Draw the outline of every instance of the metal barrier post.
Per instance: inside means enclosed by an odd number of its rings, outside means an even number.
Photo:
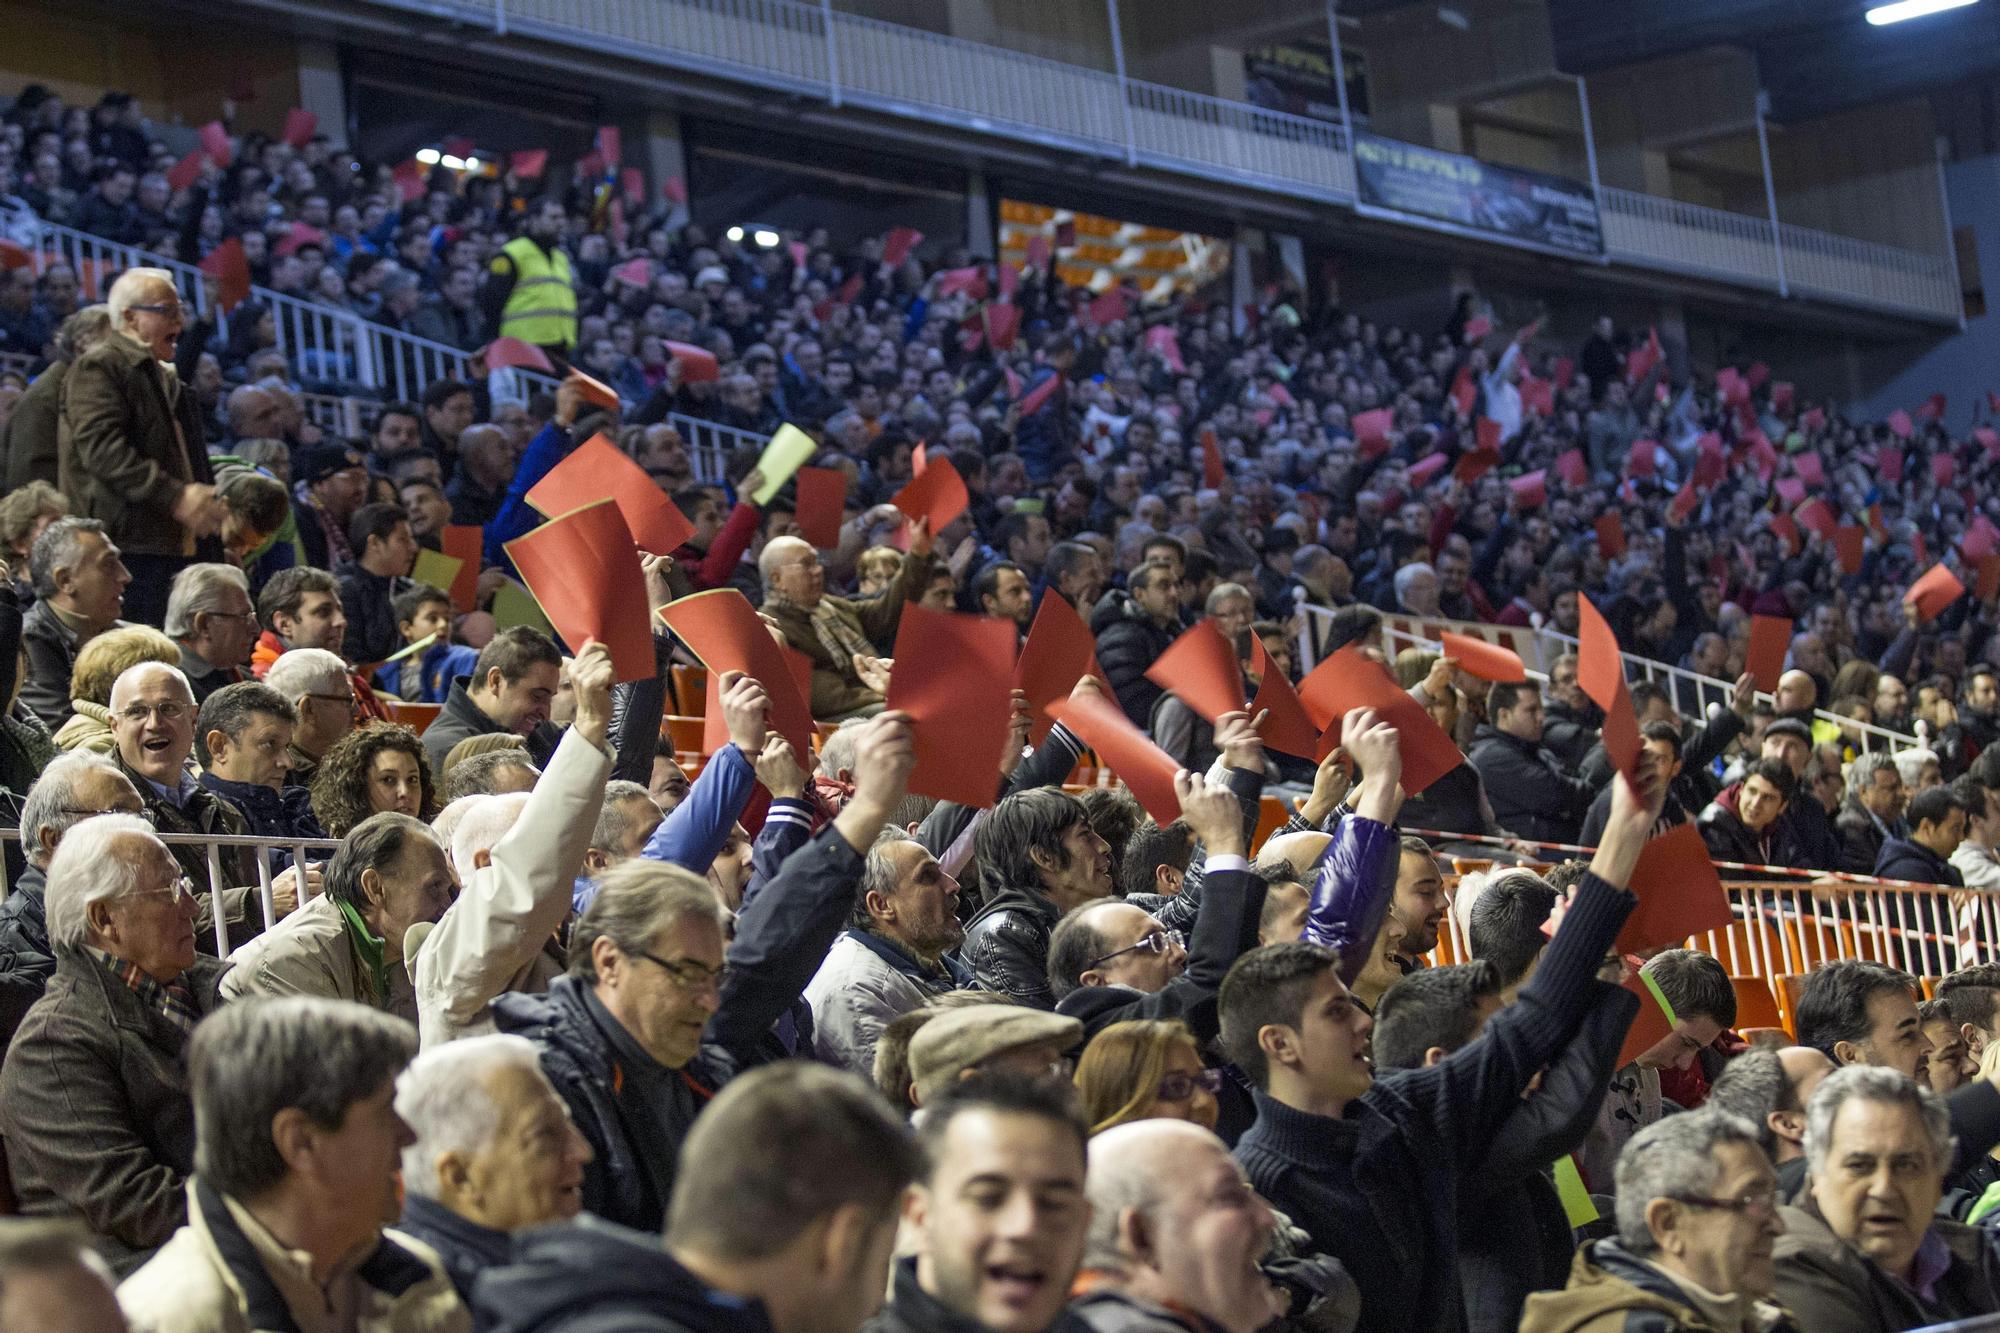
[[[230,952],[225,908],[223,898],[226,887],[221,866],[220,847],[212,843],[207,848],[207,866],[209,870],[212,923],[218,958],[226,958]]]

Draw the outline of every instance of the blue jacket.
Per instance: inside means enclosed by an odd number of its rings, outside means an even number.
[[[639,855],[644,858],[679,866],[703,877],[725,843],[749,799],[756,778],[751,763],[733,743],[716,752],[691,787],[686,798],[658,826]],[[586,910],[597,894],[596,881],[578,877],[573,893],[573,905],[579,914]]]
[[[454,677],[471,676],[479,651],[466,645],[439,642],[432,645],[420,654],[419,687],[414,697],[405,695],[402,680],[403,661],[384,663],[374,674],[374,688],[410,702],[443,704],[449,695]]]
[[[524,452],[495,516],[485,524],[483,552],[484,563],[513,572],[513,567],[504,550],[505,543],[524,535],[546,520],[526,502],[527,492],[542,480],[571,450],[573,443],[570,432],[552,420],[531,439]]]

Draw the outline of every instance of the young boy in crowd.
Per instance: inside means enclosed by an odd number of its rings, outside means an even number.
[[[450,642],[453,625],[453,607],[448,594],[431,585],[417,583],[395,597],[392,604],[405,649],[428,638],[432,641],[424,648],[382,665],[375,674],[375,686],[407,702],[444,703],[455,677],[470,673],[478,654],[474,648]]]

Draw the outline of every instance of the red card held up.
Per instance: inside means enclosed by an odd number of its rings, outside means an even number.
[[[1176,639],[1145,672],[1145,678],[1171,693],[1211,724],[1222,714],[1244,708],[1245,688],[1234,648],[1210,620],[1204,619]]]
[[[1838,523],[1831,509],[1820,499],[1814,498],[1799,506],[1793,516],[1799,525],[1816,533],[1825,540],[1832,540]]]
[[[1252,634],[1252,667],[1261,682],[1249,710],[1253,718],[1261,713],[1266,715],[1260,734],[1268,748],[1302,759],[1315,759],[1320,735],[1290,682],[1271,658],[1261,637]]]
[[[616,503],[606,498],[570,511],[506,545],[508,555],[554,627],[574,652],[589,637],[603,643],[610,651],[618,683],[649,678],[657,671],[646,587],[633,537]]]
[[[1338,723],[1351,709],[1374,707],[1398,730],[1403,766],[1401,784],[1407,794],[1415,795],[1465,760],[1451,739],[1432,719],[1427,711],[1376,662],[1362,655],[1357,645],[1350,644],[1326,659],[1300,684],[1299,695],[1315,725],[1332,729],[1337,744]]]
[[[1757,615],[1752,618],[1750,637],[1745,662],[1745,669],[1754,676],[1757,690],[1769,693],[1776,691],[1795,623],[1788,618]]]
[[[1675,1025],[1674,1017],[1660,1007],[1659,999],[1634,967],[1632,974],[1622,983],[1623,987],[1638,996],[1641,1005],[1628,1031],[1615,1063],[1617,1068],[1624,1069],[1673,1033]]]
[[[1978,561],[1975,588],[1975,597],[1982,602],[1991,601],[2000,591],[2000,554],[1990,554],[1983,557]]]
[[[1389,433],[1393,425],[1393,412],[1389,409],[1375,409],[1354,415],[1351,423],[1359,451],[1365,458],[1386,452],[1390,446]]]
[[[969,493],[960,475],[947,459],[941,458],[932,461],[893,497],[891,502],[911,520],[929,518],[929,532],[934,536],[967,509],[969,502]]]
[[[885,236],[882,253],[883,262],[893,267],[900,267],[909,256],[912,249],[923,240],[923,233],[908,227],[895,227]]]
[[[1915,581],[1906,592],[1902,600],[1906,604],[1914,604],[1920,619],[1926,621],[1933,619],[1965,593],[1964,585],[1950,569],[1941,563],[1934,565]]]
[[[847,474],[839,468],[800,467],[794,479],[796,489],[795,516],[802,536],[816,548],[830,550],[838,546],[847,489]]]
[[[441,552],[461,563],[449,593],[455,609],[462,613],[475,610],[478,578],[482,571],[484,528],[474,525],[447,525],[439,533]]]
[[[1226,480],[1225,466],[1216,432],[1211,428],[1203,428],[1200,437],[1203,465],[1203,486],[1208,489],[1220,489]]]
[[[1655,471],[1655,456],[1658,444],[1651,440],[1638,440],[1633,443],[1629,451],[1625,469],[1627,476],[1634,478],[1651,477]]]
[[[165,173],[170,189],[177,191],[184,190],[192,186],[199,177],[206,160],[206,155],[202,150],[197,149],[190,152]]]
[[[1449,459],[1441,452],[1433,452],[1414,463],[1407,470],[1407,477],[1412,487],[1420,490],[1431,483],[1444,469]]]
[[[1939,487],[1950,487],[1957,473],[1957,459],[1949,453],[1938,453],[1931,458],[1931,469],[1934,481]]]
[[[1886,422],[1891,431],[1897,438],[1907,440],[1913,432],[1914,424],[1910,414],[1906,411],[1899,409],[1889,415]]]
[[[1968,559],[1976,562],[2000,549],[2000,532],[1983,513],[1976,513],[1960,541],[1960,549]]]
[[[1013,672],[1012,687],[1024,691],[1032,719],[1030,738],[1038,744],[1051,725],[1047,705],[1068,695],[1079,679],[1091,670],[1095,649],[1095,640],[1069,600],[1051,589],[1045,592]]]
[[[1624,954],[1667,946],[1679,947],[1687,938],[1711,930],[1725,929],[1733,920],[1732,908],[1696,825],[1685,822],[1645,843],[1627,886],[1639,901],[1619,935],[1615,947]]]
[[[1629,777],[1634,771],[1642,748],[1618,642],[1605,619],[1587,596],[1579,596],[1580,622],[1578,684],[1606,715],[1601,736],[1615,768]]]
[[[621,406],[618,394],[609,386],[577,369],[572,365],[570,372],[578,380],[580,392],[586,401],[612,411],[618,411]]]
[[[220,120],[208,122],[199,128],[198,135],[202,148],[219,167],[226,168],[232,161],[233,151],[228,131]]]
[[[789,741],[802,764],[811,753],[810,743],[814,729],[807,698],[802,693],[786,653],[742,594],[732,587],[698,593],[676,601],[661,609],[659,615],[715,677],[729,671],[745,671],[762,685],[770,699],[770,725]]]
[[[1512,650],[1474,637],[1445,631],[1440,634],[1444,656],[1456,659],[1459,669],[1477,678],[1491,682],[1519,683],[1526,680],[1525,667],[1519,656]]]
[[[1475,422],[1475,442],[1477,449],[1497,452],[1503,440],[1500,423],[1490,418],[1482,417]]]
[[[1860,572],[1864,556],[1865,529],[1859,525],[1838,525],[1834,532],[1833,543],[1843,574],[1851,576]]]
[[[1621,516],[1615,511],[1607,511],[1598,517],[1595,524],[1599,552],[1607,560],[1615,559],[1625,553],[1626,543]]]
[[[1798,478],[1808,486],[1815,488],[1823,488],[1827,483],[1822,460],[1818,452],[1808,450],[1794,456],[1792,462],[1794,471]]]
[[[1589,480],[1588,467],[1583,454],[1580,450],[1572,449],[1558,457],[1555,464],[1556,473],[1565,484],[1574,488],[1581,488],[1587,485]]]
[[[302,108],[294,107],[287,112],[281,136],[284,142],[296,149],[305,147],[316,132],[318,121],[316,114]]]
[[[1547,498],[1546,471],[1541,468],[1509,480],[1508,485],[1518,506],[1523,510],[1537,508],[1544,504]]]
[[[1877,455],[1877,469],[1882,480],[1891,483],[1900,482],[1903,477],[1905,460],[1903,451],[1895,446],[1885,445],[1880,448]]]
[[[480,354],[489,370],[519,367],[553,375],[554,367],[548,356],[541,348],[515,337],[503,336],[494,340],[485,347]]]
[[[1499,465],[1500,455],[1497,448],[1483,446],[1461,456],[1453,468],[1453,478],[1468,486]]]
[[[216,246],[198,265],[201,271],[216,278],[219,285],[218,299],[225,315],[250,296],[252,285],[249,263],[240,240],[231,236]]]
[[[1806,485],[1796,477],[1777,478],[1774,484],[1774,489],[1780,501],[1788,508],[1795,508],[1806,500]]]
[[[708,349],[695,344],[669,340],[665,345],[667,351],[677,364],[681,380],[685,383],[712,382],[720,380],[720,369],[716,355]]]
[[[603,499],[615,500],[630,534],[640,548],[657,555],[670,554],[694,535],[694,526],[648,475],[601,433],[575,449],[527,493],[528,503],[544,514],[557,515]]]
[[[544,175],[549,155],[548,150],[536,148],[515,151],[509,154],[508,169],[511,174],[522,180],[538,179]]]
[[[1096,693],[1058,698],[1046,706],[1046,712],[1082,739],[1108,768],[1126,783],[1142,807],[1162,826],[1180,817],[1180,807],[1173,780],[1179,770],[1173,759],[1131,723],[1117,704]]]
[[[1669,513],[1677,519],[1684,519],[1696,509],[1700,502],[1700,495],[1692,476],[1675,494],[1669,504]]]
[[[995,618],[934,611],[910,604],[901,613],[886,706],[912,715],[916,761],[908,783],[911,792],[980,808],[993,805],[998,797],[1000,760],[1008,742],[1015,630],[1011,622]]]

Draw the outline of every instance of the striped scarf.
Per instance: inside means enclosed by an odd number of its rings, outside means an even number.
[[[101,950],[91,949],[90,953],[149,1007],[161,1013],[185,1038],[200,1018],[192,992],[178,980],[166,983],[159,982],[133,963]]]

